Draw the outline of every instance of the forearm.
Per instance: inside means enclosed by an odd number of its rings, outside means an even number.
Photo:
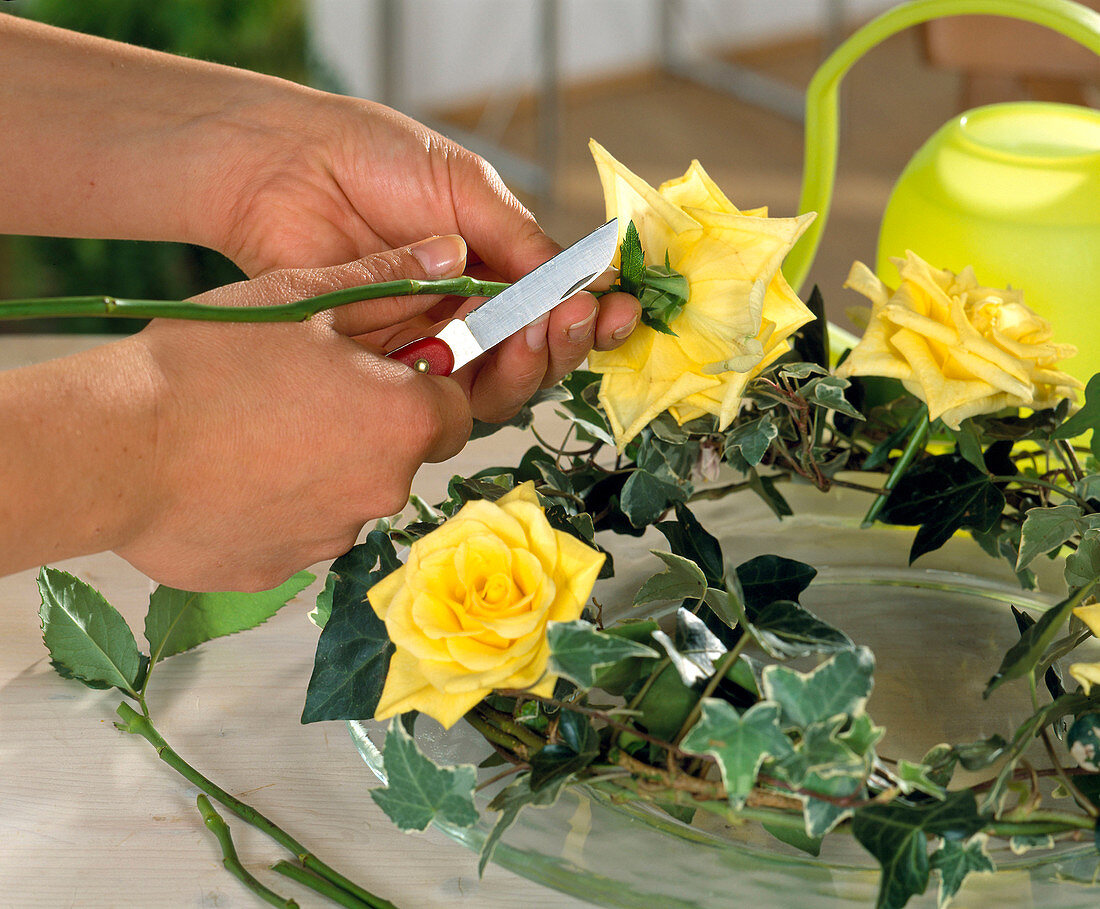
[[[59,360],[0,373],[0,575],[68,557],[115,548],[124,543],[144,519],[144,499],[155,471],[156,394],[155,370],[149,368],[138,346],[124,340]]]
[[[251,117],[269,100],[306,91],[278,79],[68,32],[0,13],[0,233],[172,240],[217,247],[236,191],[234,164],[245,152]]]

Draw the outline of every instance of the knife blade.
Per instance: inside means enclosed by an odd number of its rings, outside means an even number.
[[[415,340],[388,353],[388,357],[402,362],[418,371],[435,375],[448,375],[550,311],[561,302],[589,285],[611,265],[618,243],[618,221],[612,219],[461,318],[448,322],[437,335]]]

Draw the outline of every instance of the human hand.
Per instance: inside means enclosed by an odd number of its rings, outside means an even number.
[[[431,235],[458,234],[469,244],[472,275],[492,280],[515,281],[560,251],[484,160],[416,122],[385,107],[362,100],[285,87],[249,110],[249,133],[228,155],[238,164],[212,183],[213,197],[203,207],[212,244],[253,275],[275,268],[337,263]],[[538,388],[553,384],[581,363],[591,348],[610,349],[623,342],[638,320],[639,304],[629,295],[580,293],[561,304],[546,318],[504,342],[473,366],[468,388],[475,417],[496,422],[512,416]],[[436,308],[431,315],[437,321],[456,314],[454,303]]]
[[[443,460],[458,452],[468,438],[471,419],[467,398],[455,380],[418,374],[351,339],[351,335],[378,340],[439,302],[438,297],[420,296],[362,302],[324,312],[303,323],[232,324],[155,321],[130,340],[153,380],[158,408],[156,445],[148,483],[141,485],[132,530],[113,549],[152,578],[182,589],[262,589],[275,586],[295,571],[348,550],[366,521],[398,512],[406,504],[413,476],[422,462]],[[436,278],[460,274],[465,263],[459,238],[438,238],[413,248],[376,254],[339,267],[278,271],[204,294],[196,300],[211,305],[254,305],[298,299],[343,287],[402,278]]]

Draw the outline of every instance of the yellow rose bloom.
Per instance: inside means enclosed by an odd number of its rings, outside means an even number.
[[[1052,343],[1052,326],[1025,305],[1021,291],[981,287],[969,266],[958,274],[934,268],[909,251],[904,259],[894,259],[902,280],[897,290],[890,289],[861,261],[853,264],[846,285],[872,300],[870,319],[862,338],[836,373],[843,377],[874,375],[900,379],[907,390],[927,404],[930,419],[940,418],[948,426],[956,429],[964,418],[1012,407],[1046,408],[1073,394],[1082,383],[1055,368],[1057,361],[1077,353],[1072,345]]]
[[[1090,695],[1092,685],[1100,682],[1100,663],[1075,663],[1070,665],[1069,672],[1081,685],[1086,695]],[[1084,606],[1076,607],[1073,611],[1075,616],[1081,619],[1095,636],[1100,638],[1100,602]]]
[[[395,649],[375,716],[378,720],[415,709],[431,716],[448,728],[495,688],[530,689],[534,694],[550,696],[557,678],[548,674],[547,623],[578,619],[606,556],[570,535],[551,527],[538,501],[533,483],[527,482],[495,501],[471,501],[440,527],[413,543],[406,563],[368,590],[368,601],[385,624]]]
[[[593,141],[589,143],[603,186],[607,216],[619,218],[620,242],[629,222],[634,221],[648,265],[663,265],[667,256],[671,268],[686,278],[690,289],[686,305],[668,325],[676,335],[668,335],[641,324],[618,350],[590,353],[589,369],[602,375],[599,399],[610,421],[619,451],[652,420],[667,409],[680,424],[707,414],[717,415],[722,429],[735,418],[747,383],[790,349],[789,335],[814,318],[780,274],[782,260],[813,218],[812,214],[786,219],[768,219],[766,208],[742,212],[730,202],[696,160],[682,177],[652,188]]]

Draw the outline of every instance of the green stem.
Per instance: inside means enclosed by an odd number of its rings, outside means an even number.
[[[159,734],[149,716],[140,714],[123,701],[115,711],[124,722],[116,725],[123,731],[140,736],[151,744],[161,759],[199,789],[295,855],[302,864],[322,877],[371,906],[387,909],[390,905],[352,882],[318,859],[300,843],[254,808],[242,802],[219,787],[182,759]]]
[[[866,53],[887,38],[909,27],[937,18],[968,14],[989,14],[1019,19],[1049,27],[1100,54],[1100,13],[1067,0],[913,0],[886,11],[850,36],[819,67],[807,89],[803,173],[799,212],[817,212],[817,217],[787,257],[784,272],[795,289],[799,289],[809,273],[829,215],[837,165],[839,122],[839,84],[844,75]]]
[[[380,909],[380,907],[392,907],[391,903],[381,900],[369,903],[355,897],[316,874],[285,861],[280,861],[271,866],[272,870],[310,889],[337,904],[352,909]]]
[[[499,729],[474,709],[466,714],[464,719],[490,743],[517,756],[522,760],[526,761],[530,755],[530,751],[525,743]]]
[[[239,880],[253,893],[265,902],[283,909],[298,909],[298,902],[280,896],[260,882],[244,868],[240,861],[233,843],[229,827],[213,807],[206,795],[200,793],[197,797],[197,805],[206,827],[212,831],[221,848],[223,867]]]
[[[522,742],[534,751],[541,749],[546,743],[545,739],[515,720],[513,717],[486,704],[487,703],[478,704],[478,709],[481,716],[500,730]]]
[[[714,673],[691,709],[674,739],[673,744],[678,746],[682,739],[700,717],[704,700],[712,695],[730,668],[734,665],[747,644],[751,641],[751,636],[742,628],[742,635],[731,650],[727,651],[721,658],[715,668]]]
[[[303,321],[322,311],[355,302],[389,297],[427,294],[493,297],[510,285],[502,283],[481,281],[465,277],[428,281],[406,279],[346,288],[292,302],[263,306],[216,306],[188,301],[118,299],[108,296],[80,296],[0,301],[0,320],[86,316],[130,318],[166,318],[190,320],[231,322],[284,322]]]
[[[1014,483],[1023,487],[1032,487],[1046,489],[1058,493],[1080,507],[1087,512],[1091,512],[1091,507],[1088,502],[1069,490],[1054,483],[1031,477],[1019,475],[1003,476],[994,475],[989,477],[991,482],[1003,484]]]
[[[928,412],[927,405],[923,404],[910,420],[911,431],[904,450],[892,469],[883,487],[883,491],[873,501],[860,525],[865,528],[871,526],[884,506],[890,494],[912,462],[923,445],[929,431]]]

